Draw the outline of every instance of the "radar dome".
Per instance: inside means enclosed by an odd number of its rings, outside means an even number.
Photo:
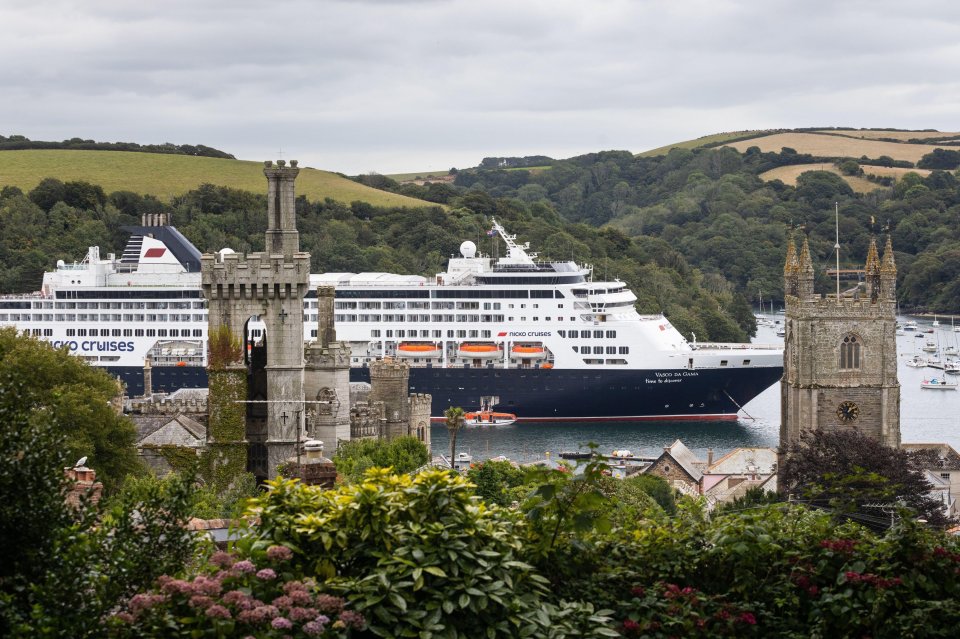
[[[466,258],[472,258],[476,256],[477,247],[473,242],[468,240],[463,242],[460,247],[460,251],[462,256]]]
[[[230,254],[235,254],[235,251],[232,249],[227,247],[218,251],[219,261],[223,263],[224,256]]]

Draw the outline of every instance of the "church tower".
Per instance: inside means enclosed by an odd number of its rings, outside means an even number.
[[[862,296],[859,288],[837,294],[819,295],[814,292],[814,269],[808,242],[805,238],[798,258],[792,240],[788,245],[784,271],[785,315],[784,375],[781,381],[781,447],[797,440],[803,431],[855,429],[889,446],[900,445],[900,387],[897,376],[896,335],[896,268],[891,241],[888,237],[882,260],[878,255],[875,241],[871,241],[864,270],[866,290]]]

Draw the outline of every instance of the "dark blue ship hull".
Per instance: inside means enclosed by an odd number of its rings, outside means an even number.
[[[517,414],[518,421],[661,420],[736,419],[740,408],[781,378],[781,367],[728,369],[603,371],[536,368],[513,369],[416,367],[410,369],[410,392],[432,394],[432,417],[440,418],[449,406],[458,406],[468,410],[478,408],[482,396],[496,396],[500,398],[498,409]],[[171,392],[180,388],[203,388],[207,386],[206,370],[201,367],[154,367],[152,371],[154,392]],[[129,397],[143,394],[143,369],[136,367],[113,367],[107,369],[126,383]],[[369,381],[369,368],[353,368],[350,377],[351,381]]]

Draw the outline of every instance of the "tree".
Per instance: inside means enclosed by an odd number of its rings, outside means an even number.
[[[119,383],[101,369],[91,367],[79,359],[70,355],[65,348],[55,349],[47,342],[35,338],[18,335],[15,328],[0,328],[0,381],[5,387],[0,396],[0,413],[24,414],[28,420],[42,419],[51,424],[58,436],[62,437],[65,457],[71,461],[87,456],[108,492],[116,488],[125,476],[142,469],[134,446],[136,431],[132,423],[115,409],[112,403],[120,391]]]
[[[809,431],[802,434],[800,440],[789,444],[783,452],[786,456],[778,475],[782,492],[818,507],[828,508],[839,514],[870,524],[885,525],[886,519],[881,511],[866,505],[876,503],[889,504],[888,508],[896,508],[900,504],[934,526],[945,526],[948,522],[940,502],[930,496],[931,486],[907,452],[884,445],[855,430]]]
[[[416,437],[404,436],[389,441],[381,439],[359,439],[342,443],[337,450],[333,458],[339,478],[348,484],[360,481],[369,468],[392,468],[395,473],[410,473],[429,462],[429,451]]]
[[[190,478],[169,482],[166,490],[155,489],[115,496],[111,504],[99,510],[84,501],[75,509],[64,501],[64,467],[86,454],[93,469],[108,468],[113,475],[108,485],[116,486],[122,473],[139,468],[132,450],[132,425],[115,413],[108,402],[117,390],[114,381],[66,352],[7,328],[0,331],[0,495],[0,546],[4,555],[0,565],[0,636],[102,637],[101,619],[125,597],[148,586],[163,572],[180,571],[194,549],[193,540],[185,529],[193,486]]]
[[[448,431],[450,442],[450,458],[449,462],[452,469],[454,467],[455,457],[456,438],[459,431],[464,425],[464,410],[460,407],[451,407],[444,411],[445,419],[445,425]]]
[[[937,148],[930,153],[923,156],[917,163],[917,168],[928,169],[954,170],[960,167],[960,151]]]

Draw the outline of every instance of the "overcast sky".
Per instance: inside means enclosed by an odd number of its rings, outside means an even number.
[[[125,0],[0,0],[0,135],[21,134],[38,141],[75,137],[109,141],[206,144],[249,160],[299,159],[303,165],[349,173],[419,171],[474,166],[485,156],[541,154],[559,158],[605,149],[640,151],[717,132],[775,127],[838,126],[960,129],[960,3],[954,1],[716,0],[623,1],[427,0],[334,1],[306,0],[165,0],[156,3]]]

